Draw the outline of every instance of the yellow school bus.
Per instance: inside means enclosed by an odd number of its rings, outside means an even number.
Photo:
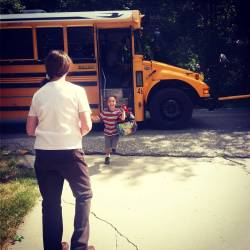
[[[176,128],[187,124],[192,116],[193,106],[202,104],[210,97],[208,85],[204,81],[203,76],[197,73],[156,61],[144,60],[140,44],[141,22],[143,15],[137,10],[120,11],[69,12],[53,13],[33,13],[0,15],[0,35],[1,43],[0,47],[1,87],[1,99],[0,108],[2,121],[14,121],[26,119],[32,97],[36,90],[42,86],[45,74],[44,60],[49,51],[54,49],[63,50],[69,54],[73,61],[73,65],[68,76],[68,81],[84,87],[87,93],[91,108],[94,115],[98,114],[103,107],[105,98],[109,95],[116,95],[120,104],[126,104],[135,115],[137,122],[144,121],[146,111],[149,111],[152,122],[159,128]]]

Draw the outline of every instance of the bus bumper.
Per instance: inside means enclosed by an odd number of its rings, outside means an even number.
[[[214,109],[222,107],[223,103],[226,101],[236,101],[246,99],[250,100],[250,94],[245,94],[247,95],[228,96],[222,97],[211,97],[203,99],[202,99],[201,103],[202,101],[201,105],[209,109],[210,110],[214,110]]]
[[[204,107],[211,111],[217,108],[220,108],[221,107],[221,103],[218,98],[214,97],[208,97],[210,98],[206,98],[202,99],[200,104]]]

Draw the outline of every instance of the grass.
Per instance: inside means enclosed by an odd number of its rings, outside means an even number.
[[[23,221],[24,217],[30,209],[34,206],[39,195],[37,184],[35,177],[34,170],[29,168],[19,166],[17,163],[17,158],[14,154],[7,153],[0,149],[0,244],[1,250],[5,244],[15,237],[16,231],[18,227]]]

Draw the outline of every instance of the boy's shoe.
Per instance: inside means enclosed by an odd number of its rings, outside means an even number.
[[[62,245],[62,250],[69,250],[69,244],[67,242],[63,242],[61,243]]]
[[[66,242],[62,242],[62,250],[69,250],[69,244]],[[88,250],[95,250],[94,246],[88,246]]]
[[[105,162],[103,162],[107,165],[111,164],[110,163],[110,157],[105,157]]]

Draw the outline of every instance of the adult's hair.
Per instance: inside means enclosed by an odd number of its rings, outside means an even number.
[[[70,58],[64,51],[56,50],[52,50],[48,55],[45,62],[45,66],[47,74],[50,79],[56,78],[60,78],[61,77],[69,72],[70,66],[72,64],[72,60]]]

